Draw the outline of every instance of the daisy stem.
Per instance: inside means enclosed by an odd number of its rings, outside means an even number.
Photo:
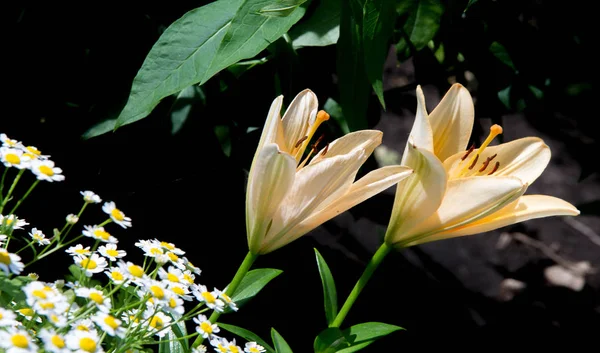
[[[3,199],[2,196],[5,180],[7,173],[9,168],[5,168],[3,173],[2,176],[0,183],[0,203]]]
[[[259,254],[254,254],[249,251],[242,263],[238,269],[231,282],[227,287],[225,294],[232,297],[244,277],[250,269],[253,264],[257,258]],[[216,323],[221,314],[221,313],[215,310],[210,317],[209,320],[212,324]],[[202,336],[198,336],[194,342],[192,346],[197,347],[202,343],[204,339]]]
[[[0,206],[0,215],[3,211],[5,206],[10,199],[10,197],[12,194],[21,177],[25,171],[25,169],[21,169],[18,173],[13,182],[7,194],[2,201],[1,205]]]
[[[384,242],[373,256],[359,279],[332,323],[328,327],[340,327],[354,303],[374,272],[382,261],[391,250],[392,248]]]
[[[36,180],[31,186],[21,199],[20,199],[9,213],[9,214],[13,214],[22,203],[29,195],[38,184],[39,184],[40,180],[36,179]]]

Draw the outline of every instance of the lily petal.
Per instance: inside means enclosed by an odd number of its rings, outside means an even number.
[[[298,141],[307,136],[307,132],[310,125],[314,124],[318,106],[318,100],[315,94],[310,89],[305,89],[296,96],[290,104],[285,113],[282,119],[283,130],[285,138],[286,144],[284,148],[286,152],[291,154]]]
[[[524,183],[531,184],[539,177],[549,163],[551,156],[550,148],[540,138],[534,137],[526,137],[498,145],[488,147],[483,151],[479,157],[478,161],[484,161],[489,157],[496,155],[496,156],[487,168],[481,173],[487,174],[492,170],[492,166],[495,162],[499,162],[499,167],[494,173],[495,176],[513,176],[521,179]],[[451,178],[457,178],[463,167],[460,162],[465,152],[461,152],[450,157],[443,163]],[[482,167],[481,162],[474,167],[470,173],[475,173]],[[474,149],[473,154],[479,151]],[[466,160],[461,162],[464,163],[469,162]]]
[[[284,199],[294,182],[296,167],[296,160],[291,155],[281,152],[276,144],[270,142],[261,150],[252,166],[249,178],[246,202],[246,216],[248,240],[250,250],[254,252],[258,250],[270,226],[274,214],[282,200]]]
[[[402,166],[387,166],[370,172],[354,183],[345,194],[319,210],[314,212],[306,219],[293,228],[286,234],[285,241],[281,241],[274,243],[274,250],[279,247],[284,245],[291,241],[296,239],[343,212],[368,199],[399,182],[413,173],[412,169]]]
[[[446,172],[441,162],[432,152],[416,147],[409,142],[405,154],[406,165],[415,171],[412,175],[398,183],[392,214],[384,240],[389,244],[399,241],[403,234],[411,233],[411,229],[430,216],[438,209],[446,192],[447,178]]]
[[[417,100],[417,109],[414,123],[411,131],[409,137],[413,144],[417,146],[421,149],[427,150],[433,153],[434,151],[434,146],[433,133],[427,113],[425,103],[425,99],[421,87],[417,86],[416,92]],[[406,165],[405,161],[408,150],[408,143],[403,154],[402,164]]]
[[[375,148],[381,144],[383,133],[378,130],[361,130],[359,131],[349,133],[335,140],[326,147],[322,148],[311,161],[310,164],[316,163],[326,158],[330,158],[335,156],[349,154],[352,150],[359,149],[363,149],[368,156],[373,152]]]
[[[436,234],[449,231],[478,220],[500,210],[521,196],[526,190],[526,186],[517,177],[495,176],[488,177],[474,177],[449,180],[445,196],[440,206],[436,212],[408,233],[394,239],[398,246],[410,246],[420,243],[437,240]]]
[[[481,233],[493,230],[509,225],[532,219],[553,216],[575,216],[580,214],[579,210],[571,204],[559,198],[545,195],[524,195],[515,201],[501,210],[477,221],[460,228],[458,228],[443,234],[442,237],[447,238],[474,234]]]
[[[474,105],[470,94],[467,89],[456,82],[448,91],[437,106],[429,115],[429,119],[433,133],[434,150],[439,159],[443,161],[454,154],[465,150],[470,137],[474,122]]]
[[[280,113],[282,108],[283,96],[280,95],[273,101],[269,110],[263,129],[259,143],[256,151],[255,158],[262,149],[265,144],[270,143],[276,143],[281,146],[283,141],[283,130],[281,122],[281,117]]]

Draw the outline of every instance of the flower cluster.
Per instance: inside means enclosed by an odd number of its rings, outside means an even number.
[[[63,169],[55,167],[54,161],[49,159],[50,156],[42,154],[40,150],[34,146],[26,146],[19,141],[10,138],[3,132],[0,136],[0,140],[2,143],[2,147],[0,147],[0,159],[4,166],[8,168],[12,167],[21,170],[29,169],[36,176],[38,180],[43,180],[51,182],[56,181],[63,181],[65,177],[61,174]]]

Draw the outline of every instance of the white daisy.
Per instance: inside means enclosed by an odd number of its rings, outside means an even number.
[[[139,285],[147,278],[147,276],[144,271],[142,267],[131,262],[126,262],[121,261],[118,265],[121,270],[127,277],[129,279],[133,282]]]
[[[110,268],[104,272],[114,284],[118,285],[123,284],[124,288],[128,286],[127,280],[127,276],[120,267],[112,267]]]
[[[12,227],[12,229],[21,229],[25,226],[30,224],[29,223],[22,219],[20,219],[13,214],[6,216],[0,215],[0,224],[4,226]]]
[[[32,228],[29,234],[34,241],[35,242],[39,245],[46,245],[50,244],[50,240],[45,237],[44,233],[36,228]]]
[[[192,293],[200,303],[205,303],[207,307],[214,310],[219,312],[223,312],[225,304],[221,299],[218,299],[220,291],[215,288],[212,292],[208,291],[206,286],[202,285],[192,285]]]
[[[175,284],[171,283],[167,286],[171,291],[184,300],[189,301],[190,301],[194,298],[189,294],[191,293],[187,285],[181,284]]]
[[[162,308],[165,312],[171,313],[172,316],[176,318],[181,317],[185,311],[184,304],[183,300],[175,295],[171,295],[168,300]]]
[[[262,353],[266,352],[266,349],[262,346],[259,345],[255,342],[247,342],[245,345],[244,352],[249,353]]]
[[[106,259],[105,259],[97,254],[92,254],[91,257],[83,256],[75,257],[74,261],[80,268],[84,270],[86,276],[90,278],[93,274],[103,272],[107,265]]]
[[[197,324],[196,330],[204,339],[211,337],[216,333],[220,332],[220,328],[215,324],[208,320],[205,315],[200,314],[192,320]]]
[[[0,133],[0,141],[2,142],[2,146],[6,147],[15,148],[21,148],[23,147],[22,143],[17,140],[9,138],[6,134],[2,133],[1,135]]]
[[[8,236],[4,234],[0,234],[0,246],[4,245],[5,240],[9,237]]]
[[[197,346],[199,347],[192,348],[191,353],[207,353],[208,351],[206,346],[201,344],[201,345]]]
[[[84,248],[82,244],[78,244],[75,246],[70,247],[64,251],[73,256],[87,256],[91,254],[90,248],[89,246]]]
[[[81,191],[80,193],[83,197],[84,201],[87,203],[100,203],[102,200],[99,195],[96,194],[92,191],[86,190],[88,191]]]
[[[227,304],[231,310],[236,311],[238,311],[238,308],[236,304],[225,292],[226,291],[223,291],[219,293],[219,298],[225,302],[225,304]]]
[[[31,159],[27,156],[23,156],[23,151],[18,149],[5,147],[0,147],[0,159],[3,164],[7,167],[14,167],[18,169],[24,169],[30,167]]]
[[[68,214],[66,217],[66,221],[67,223],[72,225],[76,224],[79,220],[79,217],[77,215],[73,214]]]
[[[64,336],[61,335],[54,331],[52,331],[46,328],[42,328],[38,335],[44,345],[44,349],[49,352],[54,353],[68,353],[72,352],[66,347],[66,342]]]
[[[27,331],[18,329],[10,329],[6,331],[0,331],[0,347],[5,348],[7,353],[30,353],[37,352],[38,348],[31,337]]]
[[[100,290],[93,288],[88,288],[83,287],[75,289],[76,296],[86,298],[97,307],[100,311],[105,312],[109,312],[111,308],[111,298],[107,296]]]
[[[184,257],[184,258],[181,259],[183,260],[186,267],[190,270],[197,275],[200,275],[201,273],[201,269],[193,265],[188,259]]]
[[[79,330],[75,330],[70,332],[66,335],[66,339],[67,347],[73,351],[77,353],[97,353],[104,352],[99,341],[98,335],[92,331],[88,332]]]
[[[11,272],[17,275],[21,273],[24,268],[24,264],[21,262],[21,258],[18,255],[11,253],[4,249],[0,248],[0,270],[3,270],[7,277]]]
[[[123,250],[118,250],[116,244],[109,244],[98,247],[98,251],[99,253],[112,261],[116,261],[116,260],[125,256],[126,256],[126,252]]]
[[[58,181],[63,181],[65,178],[65,176],[61,174],[63,169],[55,167],[55,163],[50,160],[44,160],[38,159],[31,162],[31,170],[36,176],[38,180],[42,180],[51,182]]]
[[[210,340],[210,344],[214,347],[217,352],[222,353],[229,353],[230,351],[229,349],[230,343],[227,339],[215,336],[215,337]],[[235,343],[235,341],[232,342]]]
[[[185,253],[186,252],[176,247],[173,243],[169,243],[164,241],[160,241],[160,245],[166,250],[172,252],[177,255],[184,255]]]
[[[58,314],[53,312],[45,314],[47,318],[55,327],[62,328],[67,326],[67,316],[63,314]],[[68,311],[70,304],[67,303],[66,308]]]
[[[96,334],[97,334],[97,332],[91,319],[87,318],[83,319],[81,319],[74,322],[70,325],[73,331],[74,330],[75,330],[87,332],[92,332]]]
[[[123,212],[117,208],[114,202],[110,201],[105,203],[102,207],[102,210],[109,215],[112,220],[123,228],[132,227],[131,218],[125,216]]]
[[[10,310],[0,307],[0,327],[12,327],[18,324],[16,320],[16,316],[14,312]]]
[[[157,312],[153,315],[147,312],[145,313],[145,319],[147,320],[147,324],[151,332],[155,333],[157,336],[162,338],[168,331],[163,329],[168,326],[171,321],[170,317],[161,312]]]
[[[96,225],[92,226],[86,225],[81,233],[85,236],[90,237],[103,242],[113,243],[117,243],[119,241],[102,227]]]
[[[117,336],[121,338],[125,338],[126,329],[121,326],[122,321],[106,313],[101,312],[97,312],[91,317],[92,321],[98,325],[102,331],[106,332],[109,336]]]
[[[172,266],[168,266],[168,271],[161,267],[158,272],[159,277],[165,281],[169,284],[174,283],[185,283],[185,279],[183,275],[182,271]]]
[[[143,297],[149,294],[153,304],[159,304],[163,305],[168,303],[169,299],[174,295],[167,287],[164,283],[159,281],[153,280],[147,280],[142,283],[142,287],[138,291],[139,297]]]
[[[40,159],[46,159],[50,157],[49,155],[42,155],[42,153],[37,147],[33,146],[27,146],[21,148],[26,156],[30,158],[31,160]]]

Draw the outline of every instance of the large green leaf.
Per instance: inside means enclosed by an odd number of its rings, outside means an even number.
[[[294,48],[310,46],[325,46],[337,43],[339,36],[339,31],[341,4],[341,0],[320,0],[313,14],[307,19],[293,27],[290,31],[290,35]]]
[[[366,76],[362,42],[362,32],[363,0],[342,1],[340,28],[340,36],[338,42],[337,62],[338,84],[340,96],[340,103],[342,107],[343,113],[350,130],[354,131],[367,128],[367,124],[366,113],[368,105],[371,86]]]
[[[271,330],[271,335],[275,349],[276,353],[293,353],[290,347],[280,334],[273,328]]]
[[[240,327],[228,324],[218,323],[219,327],[244,339],[248,341],[253,341],[257,343],[265,348],[267,353],[274,353],[275,351],[273,347],[272,347],[257,335],[250,331]]]
[[[490,46],[489,49],[490,51],[496,58],[509,67],[514,70],[516,70],[515,66],[512,60],[510,55],[507,50],[503,45],[498,42],[494,41]]]
[[[266,284],[283,272],[277,269],[270,269],[257,269],[249,271],[244,277],[232,297],[232,299],[237,305],[239,307],[256,295]]]
[[[330,325],[334,320],[338,312],[337,296],[335,282],[333,278],[332,274],[325,260],[322,256],[317,249],[314,249],[316,256],[317,263],[322,284],[323,289],[325,313],[328,325]]]
[[[290,27],[303,16],[306,8],[297,6],[286,16],[273,16],[273,11],[269,11],[269,16],[260,11],[280,2],[275,0],[219,0],[188,12],[168,27],[151,49],[134,80],[128,101],[119,116],[114,128],[134,122],[147,116],[161,99],[178,92],[193,84],[203,84],[215,74],[240,60],[250,58],[256,55],[288,31]],[[99,129],[88,134],[99,133]]]
[[[404,20],[402,28],[404,36],[396,46],[397,51],[401,59],[411,55],[410,49],[421,50],[433,39],[439,28],[444,8],[440,0],[400,0],[397,4],[396,9],[398,16]]]
[[[363,9],[363,35],[362,39],[363,43],[364,61],[367,76],[381,104],[385,110],[385,105],[382,80],[384,63],[388,53],[389,47],[389,40],[393,32],[396,15],[394,1],[384,0],[366,0]]]
[[[350,346],[351,344],[348,340],[348,338],[343,331],[336,327],[331,327],[324,330],[315,338],[314,345],[314,353],[333,353],[337,352],[342,349]]]
[[[367,323],[357,324],[343,331],[344,336],[353,344],[350,347],[339,350],[338,353],[349,353],[358,351],[374,342],[376,340],[389,334],[399,330],[403,330],[403,328],[398,326],[377,322],[369,322]]]

